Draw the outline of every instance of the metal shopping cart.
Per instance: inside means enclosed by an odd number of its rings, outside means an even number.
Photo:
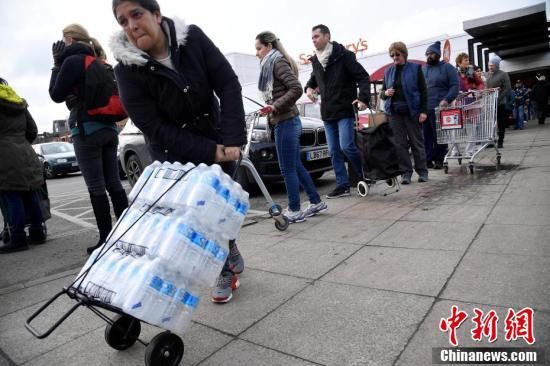
[[[435,108],[437,143],[450,145],[443,164],[444,172],[448,174],[448,160],[456,159],[460,165],[463,159],[469,159],[469,172],[473,175],[476,160],[482,151],[487,148],[494,147],[496,154],[496,166],[500,167],[501,156],[496,143],[498,89],[486,89],[459,94],[454,103],[450,107]]]

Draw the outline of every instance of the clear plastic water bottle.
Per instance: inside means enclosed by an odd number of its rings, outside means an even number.
[[[197,279],[203,284],[210,287],[213,286],[222,269],[226,259],[228,255],[228,250],[222,247],[215,241],[209,240],[205,248],[205,254],[203,258],[203,261],[200,266],[200,270]]]
[[[140,192],[145,184],[146,184],[155,170],[162,165],[159,161],[156,161],[146,167],[141,174],[138,180],[129,194],[128,197],[129,202],[132,203]]]
[[[158,258],[156,258],[151,261],[146,261],[142,268],[133,275],[129,281],[133,283],[134,285],[128,293],[122,307],[125,313],[129,314],[143,320],[143,316],[160,295],[159,291],[162,287],[163,282],[162,277],[164,276],[162,264]]]
[[[178,296],[177,299],[179,307],[178,306],[178,311],[173,321],[169,325],[168,329],[177,334],[183,335],[189,326],[191,322],[192,316],[197,307],[199,303],[199,297],[191,293],[186,291],[182,296]]]

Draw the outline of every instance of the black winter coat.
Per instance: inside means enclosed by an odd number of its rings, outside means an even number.
[[[26,102],[16,103],[0,98],[0,191],[29,191],[37,188],[43,184],[43,173],[41,164],[31,144],[37,136],[37,127],[32,117],[28,111]]]
[[[69,120],[70,129],[76,126],[76,121],[93,121],[97,118],[88,115],[84,107],[83,100],[84,96],[81,91],[85,90],[85,74],[84,59],[86,55],[94,56],[93,50],[87,45],[80,43],[75,43],[65,48],[61,56],[61,67],[53,69],[50,81],[49,91],[51,99],[55,102],[59,103],[67,101],[67,106],[71,111],[71,116]]]
[[[536,81],[538,82],[533,86],[532,93],[533,100],[537,103],[537,107],[545,107],[549,103],[550,89],[550,83],[545,80],[540,81]]]
[[[316,56],[312,56],[310,60],[312,63],[312,71],[311,76],[304,89],[306,92],[308,88],[315,88],[319,87],[321,92],[321,116],[324,121],[338,120],[344,118],[353,118],[355,115],[352,103],[356,98],[370,106],[370,90],[369,75],[360,63],[358,63],[354,53],[346,49],[340,44],[332,41],[333,49],[325,69],[321,65]],[[357,88],[359,88],[359,96],[357,96]]]
[[[164,66],[130,43],[123,32],[117,33],[110,42],[114,56],[119,62],[115,68],[115,72],[122,102],[134,124],[146,135],[154,160],[187,162],[213,164],[217,144],[228,146],[240,146],[246,144],[246,136],[244,111],[239,81],[229,63],[220,51],[198,26],[192,25],[188,26],[181,20],[163,17],[162,26],[170,41],[171,60],[177,72]],[[221,116],[217,96],[221,104]]]

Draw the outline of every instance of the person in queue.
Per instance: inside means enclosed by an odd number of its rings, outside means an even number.
[[[112,0],[112,11],[122,30],[112,37],[111,46],[113,54],[118,61],[115,71],[122,102],[133,122],[145,135],[153,160],[186,163],[221,164],[225,172],[231,175],[235,168],[235,162],[240,156],[241,147],[246,141],[244,110],[239,81],[229,63],[217,47],[198,26],[186,24],[182,19],[163,17],[157,0]],[[233,291],[239,286],[239,274],[244,270],[244,261],[233,239],[229,243],[230,253],[212,293],[212,302],[225,303],[231,300]]]
[[[86,29],[78,24],[70,24],[62,30],[63,39],[53,44],[52,49],[54,64],[50,81],[49,91],[51,99],[58,103],[65,102],[70,111],[69,125],[77,159],[87,187],[99,232],[99,239],[96,244],[87,248],[88,254],[103,244],[107,238],[112,228],[112,220],[109,199],[106,192],[109,194],[115,215],[118,219],[128,206],[127,194],[121,184],[117,160],[118,130],[116,123],[103,121],[99,116],[90,114],[85,105],[86,75],[85,59],[88,55],[105,61],[105,53],[101,45],[95,38],[91,37]]]
[[[390,124],[395,135],[400,167],[403,172],[401,183],[406,185],[411,183],[413,170],[409,153],[409,144],[414,158],[414,168],[418,175],[418,182],[428,182],[428,171],[426,163],[422,125],[427,120],[427,92],[426,83],[420,65],[407,61],[409,51],[403,42],[393,42],[389,48],[389,54],[393,61],[392,65],[385,70],[383,86],[380,96],[384,103],[384,108],[389,117]]]
[[[268,120],[274,131],[277,156],[288,194],[289,206],[283,213],[288,219],[290,223],[303,222],[306,218],[327,210],[327,204],[321,200],[309,173],[304,167],[300,158],[300,146],[299,139],[302,131],[302,127],[298,109],[295,104],[302,94],[302,87],[298,79],[298,67],[285,50],[281,42],[272,32],[266,31],[257,35],[255,44],[256,54],[261,62],[261,68],[258,87],[269,111]],[[304,187],[310,202],[306,209],[301,211],[300,200],[300,186]]]

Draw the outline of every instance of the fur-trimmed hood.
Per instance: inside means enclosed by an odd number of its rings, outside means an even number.
[[[138,66],[144,66],[149,60],[147,53],[139,49],[129,41],[124,31],[118,31],[110,39],[109,45],[116,60],[127,66],[135,65]],[[184,20],[177,18],[169,18],[163,17],[161,24],[166,34],[169,34],[169,43],[172,44],[172,40],[170,38],[170,21],[174,24],[177,46],[183,46],[186,44],[188,33],[188,25]]]

